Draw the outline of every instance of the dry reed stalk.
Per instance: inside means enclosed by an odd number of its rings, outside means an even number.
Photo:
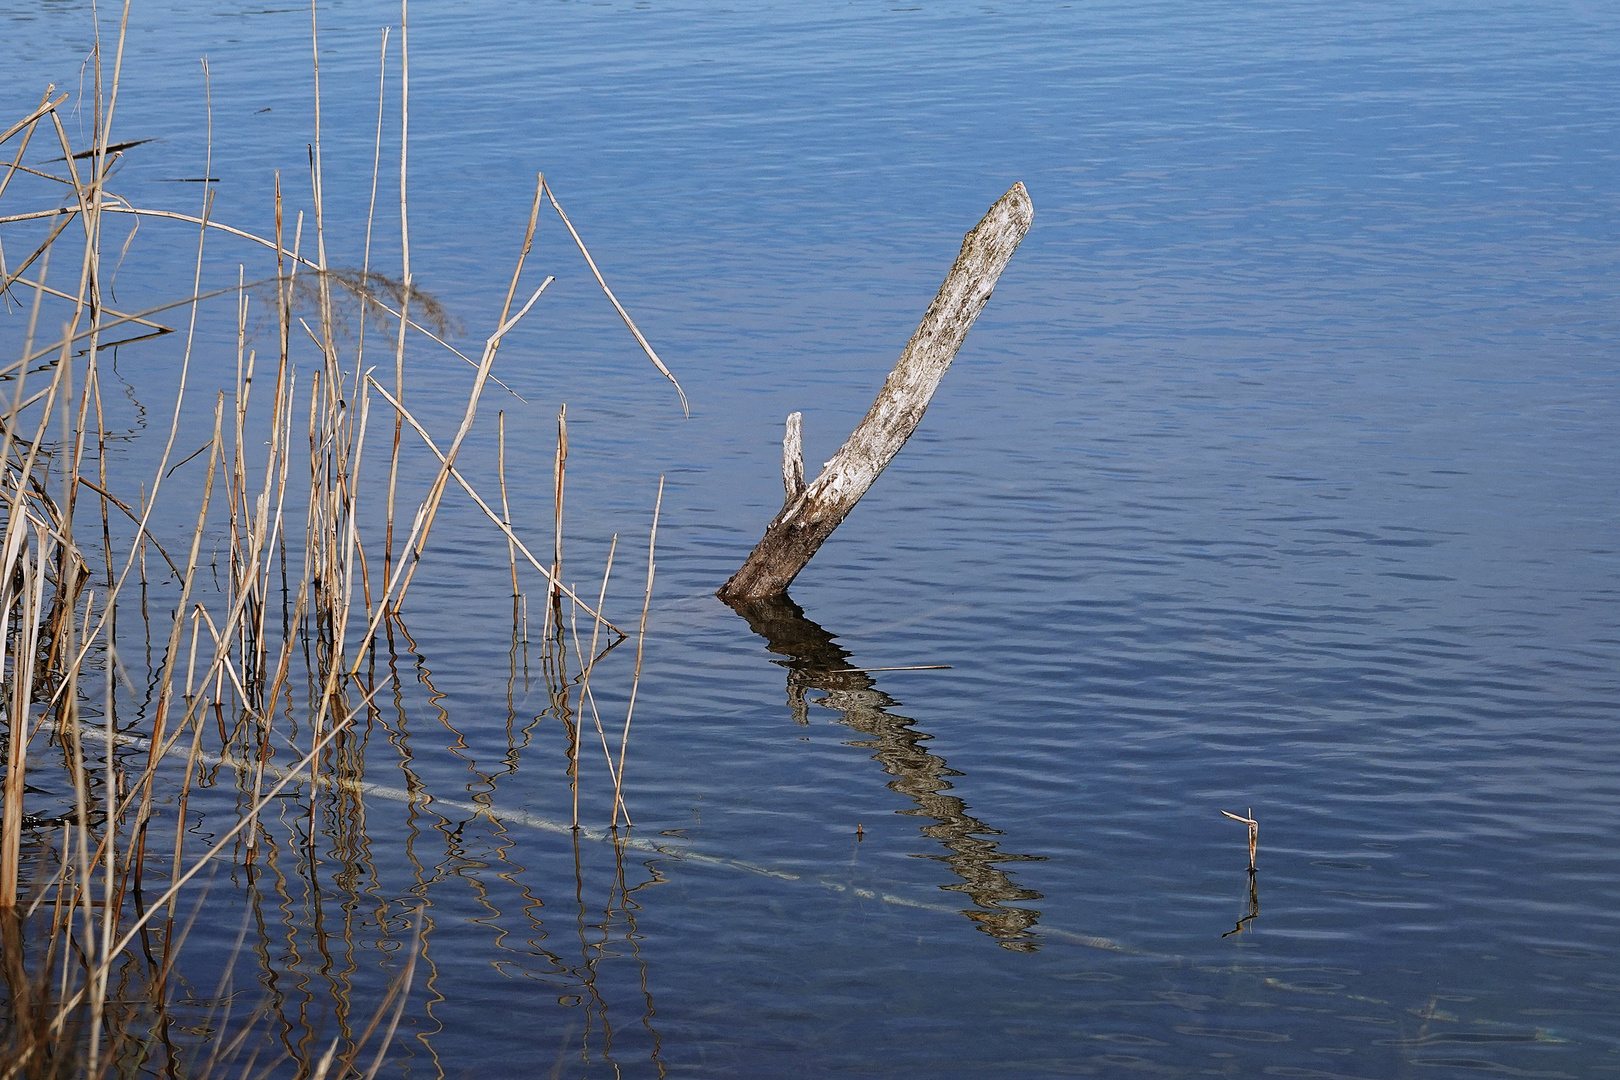
[[[184,699],[189,707],[196,695],[195,669],[197,652],[197,644],[201,629],[201,623],[195,610],[191,616],[192,630],[188,654],[186,674],[186,687],[184,693]]]
[[[76,811],[64,830],[53,898],[53,926],[72,935],[61,948],[52,937],[45,962],[61,966],[50,1029],[59,1038],[88,1009],[90,1061],[113,1060],[127,1003],[111,982],[161,909],[168,913],[161,987],[177,947],[173,927],[179,890],[244,831],[251,862],[263,807],[308,767],[312,793],[328,781],[320,757],[382,687],[374,685],[356,710],[342,704],[348,681],[388,612],[397,612],[417,567],[449,479],[455,479],[507,536],[514,596],[518,596],[517,550],[545,576],[553,605],[565,594],[575,602],[574,651],[579,652],[577,613],[582,607],[594,619],[589,663],[580,655],[580,693],[590,703],[621,812],[625,731],[616,765],[590,689],[602,626],[624,635],[601,615],[614,551],[594,609],[548,573],[514,535],[505,484],[504,413],[498,419],[502,511],[498,517],[459,474],[454,461],[469,431],[500,343],[551,283],[548,277],[514,316],[510,314],[547,188],[541,176],[498,328],[486,342],[460,428],[443,454],[403,407],[403,340],[408,328],[431,334],[409,319],[408,203],[405,197],[408,77],[402,81],[401,217],[407,285],[401,296],[393,398],[365,373],[357,346],[352,383],[340,366],[325,229],[318,62],[311,169],[316,251],[313,260],[300,255],[303,215],[299,212],[290,249],[283,242],[283,204],[277,175],[274,240],[267,240],[212,220],[213,192],[205,183],[200,217],[110,204],[104,187],[118,149],[109,142],[117,82],[103,99],[97,52],[96,148],[84,176],[50,98],[0,140],[25,132],[18,157],[0,185],[3,194],[38,123],[55,127],[73,197],[63,210],[0,218],[0,223],[44,219],[49,239],[20,267],[0,267],[0,275],[34,288],[28,332],[17,375],[0,461],[24,458],[5,472],[4,498],[12,505],[0,551],[0,609],[10,620],[0,660],[12,663],[9,755],[22,755],[1,791],[0,864],[8,850],[12,901],[21,878],[16,855],[30,710],[65,734]],[[189,314],[176,403],[157,473],[133,510],[111,494],[96,359],[108,329],[129,322],[162,331],[148,316],[184,304]],[[237,367],[230,423],[220,395],[191,550],[182,571],[152,535],[151,522],[168,480],[195,347],[201,301],[228,292],[236,293]],[[115,752],[113,612],[131,574],[138,572],[145,612],[145,547],[153,542],[174,572],[179,598],[163,655],[155,664],[157,698],[144,762],[129,776]],[[199,228],[191,295],[148,312],[119,312],[102,304],[102,218],[108,212],[188,221]],[[258,353],[247,348],[248,283],[243,265],[233,288],[203,292],[199,278],[209,228],[267,245],[275,252],[276,379],[262,482],[255,491],[247,447]],[[285,527],[296,391],[290,339],[297,275],[315,272],[316,326],[299,319],[323,359],[308,396],[309,478],[303,572],[289,600]],[[253,795],[235,826],[186,869],[184,845],[209,712],[217,723],[222,750],[245,737]],[[391,461],[384,589],[373,606],[358,513],[370,385],[396,406],[395,458]],[[178,788],[167,888],[131,923],[124,908],[144,869],[161,759],[175,752],[186,760]],[[317,647],[310,688],[313,748],[290,769],[269,769],[278,702],[293,710],[290,660],[306,617],[313,619]],[[440,464],[396,567],[390,560],[399,435],[408,419],[432,449]],[[223,525],[228,564],[219,618],[193,599],[215,479],[221,477],[229,510]],[[76,716],[82,663],[104,644],[108,694],[98,763],[87,760]],[[74,534],[74,509],[81,485],[100,495],[107,590],[78,595],[88,569]],[[76,295],[45,284],[52,249],[75,223],[85,234]],[[36,352],[33,329],[47,293],[74,304],[59,340]],[[282,556],[283,636],[272,665],[267,625],[270,576],[278,545]],[[566,415],[561,418],[553,570],[559,573]],[[119,507],[135,526],[128,553],[116,553],[107,502]],[[50,359],[51,385],[30,395],[26,386],[31,363]],[[329,1051],[315,1069],[347,1073],[364,1040],[344,1055]],[[356,594],[364,594],[367,618],[357,639],[349,631]],[[81,475],[95,417],[97,479]],[[47,430],[60,420],[62,451],[42,460]],[[391,1025],[371,1069],[374,1074],[400,1017],[409,964]],[[85,378],[76,386],[73,349],[87,342]],[[674,382],[615,298],[613,303],[661,371]],[[31,441],[23,427],[25,411],[38,405],[41,419]],[[593,260],[559,206],[558,211],[609,297]],[[372,203],[380,161],[381,96]],[[369,279],[369,214],[362,286]],[[192,621],[190,648],[181,650],[186,618]],[[212,649],[197,650],[205,626]],[[267,792],[265,772],[282,777]],[[105,824],[90,828],[94,805]],[[37,282],[20,276],[37,265]]]
[[[554,279],[548,276],[518,312],[504,321],[486,341],[476,377],[456,433],[442,457],[440,469],[418,511],[406,547],[410,558],[402,554],[402,563],[390,580],[387,596],[397,590],[392,607],[397,612],[403,600],[422,555],[455,460],[476,419],[478,403],[492,366],[501,340],[530,310]]]
[[[16,369],[18,385],[12,404],[6,415],[6,426],[7,434],[5,446],[6,454],[5,460],[9,460],[12,421],[21,415],[23,389],[28,368],[28,358],[33,349],[43,297],[41,288],[35,290],[25,331],[22,360],[0,371],[0,375],[6,375]],[[42,287],[46,279],[49,263],[48,251],[41,265],[38,277],[38,285]]]
[[[266,704],[257,752],[255,756],[252,805],[260,805],[270,749],[270,712],[275,706],[288,679],[294,646],[293,636],[289,633],[285,638],[275,677],[266,696]],[[258,831],[257,810],[247,815],[249,829],[247,845],[248,863],[252,862],[257,850]],[[301,620],[307,598],[307,583],[301,583],[295,609],[294,623]]]
[[[282,248],[278,240],[266,237],[211,219],[205,222],[199,217],[181,212],[120,205],[105,205],[100,212],[195,224],[233,236],[278,252],[296,270],[319,271],[318,262],[299,255],[296,242],[292,249]],[[457,349],[429,327],[410,319],[407,312],[390,307],[378,294],[363,289],[363,283],[327,271],[338,283],[355,292],[367,307],[374,307],[391,318],[402,320],[406,329],[418,333],[475,369],[479,362]],[[64,227],[81,213],[75,206],[0,217],[0,225],[59,217],[67,219],[60,225]],[[148,315],[193,303],[193,299],[203,299],[237,291],[231,287],[149,309],[143,314]],[[139,316],[128,315],[115,322],[102,323],[102,329],[124,322],[131,322],[165,332],[173,332],[171,328],[150,322]],[[492,376],[488,379],[523,400],[499,379]],[[400,292],[412,296],[422,296],[418,290],[401,288]],[[0,370],[3,375],[15,368],[14,364]],[[293,279],[288,277],[281,279],[285,285]]]
[[[458,470],[451,467],[451,475],[480,509],[503,533],[507,539],[548,582],[548,591],[553,589],[558,593],[567,597],[593,618],[599,617],[597,610],[580,598],[572,589],[562,585],[554,572],[541,564],[529,549],[483,499]],[[404,408],[373,378],[368,382],[411,426],[436,458],[442,462],[447,458],[412,414]],[[603,617],[603,624],[623,637],[623,632]]]
[[[66,101],[71,95],[65,92],[52,101],[49,96],[55,87],[50,85],[42,96],[40,104],[35,110],[0,133],[0,144],[7,142],[19,132],[27,132],[30,136],[39,121]],[[4,193],[5,185],[9,183],[12,174],[20,164],[20,153],[4,181],[0,181],[0,194]],[[25,135],[24,149],[28,138]]]
[[[52,635],[51,656],[47,661],[47,671],[52,671],[52,663],[74,654],[73,586],[70,577],[76,581],[78,569],[72,538],[72,516],[83,442],[74,438],[70,410],[72,361],[66,342],[73,339],[77,326],[88,310],[91,324],[90,370],[93,370],[96,338],[99,330],[96,308],[99,301],[99,286],[95,268],[98,264],[98,234],[101,178],[105,176],[105,129],[97,126],[101,135],[96,162],[97,186],[89,201],[89,212],[84,218],[86,229],[84,256],[72,322],[64,325],[64,345],[53,380],[52,399],[43,409],[40,436],[44,435],[44,426],[53,411],[57,388],[67,383],[68,393],[62,397],[63,446],[74,446],[70,462],[62,477],[65,515],[58,515],[62,528],[56,539],[64,543],[56,565],[58,590],[55,611],[60,618]],[[99,1054],[100,1021],[105,1009],[105,980],[92,981],[96,991],[91,1000],[92,1032],[88,1049],[89,1066],[94,1070]],[[81,209],[87,209],[85,192],[79,181],[60,121],[53,110],[51,117],[64,147],[64,154]],[[16,703],[11,712],[11,745],[26,744],[27,736],[22,720],[27,706],[27,699]],[[76,724],[77,693],[69,692],[62,699],[57,720]],[[77,657],[64,675],[58,693],[44,715],[49,715],[61,690],[77,683],[78,661]],[[113,885],[113,856],[108,844],[106,866],[107,896],[110,900]],[[85,914],[87,938],[93,937],[94,925],[87,907]],[[103,942],[110,931],[110,915],[104,912],[102,932]],[[81,810],[87,802],[81,787],[76,793],[76,801]],[[89,884],[88,866],[81,860],[82,882]],[[85,400],[79,409],[80,431],[87,404]],[[32,450],[29,463],[22,476],[32,475],[33,459]],[[91,600],[86,599],[86,627],[91,614]],[[85,394],[89,394],[94,378],[87,377]],[[121,62],[123,37],[121,32],[119,57]],[[20,802],[15,808],[19,816],[22,809]]]
[[[315,218],[318,273],[317,284],[322,333],[321,348],[333,393],[341,394],[341,375],[337,368],[336,347],[333,338],[333,311],[325,241],[324,190],[322,171],[322,126],[317,8],[312,0],[310,11],[310,33],[313,92],[313,141],[309,147],[312,193]]]
[[[399,192],[402,275],[403,292],[400,304],[399,323],[395,346],[395,397],[401,404],[405,401],[404,378],[404,351],[413,281],[410,262],[409,221],[407,194],[408,158],[409,98],[408,0],[401,0],[401,60]],[[396,417],[386,502],[386,524],[384,554],[384,578],[392,581],[393,544],[401,430],[401,419]],[[387,607],[386,596],[379,607]]]
[[[345,675],[352,676],[355,671],[343,672],[341,661],[354,589],[353,573],[355,522],[354,506],[351,500],[343,509],[347,526],[345,530],[338,606],[332,617],[331,661],[313,721],[314,736],[319,739],[325,717],[341,692],[341,680]],[[352,461],[354,469],[358,475],[369,405],[369,395],[361,390],[361,415],[358,436],[354,444]],[[310,809],[310,843],[315,843],[315,802],[312,797]],[[312,762],[310,775],[312,792],[317,788],[319,780],[318,767]],[[365,644],[364,640],[356,651],[363,655]],[[374,624],[369,624],[367,639],[374,630]]]
[[[233,411],[234,429],[234,452],[228,480],[230,554],[229,601],[245,593],[262,614],[264,603],[256,561],[244,558],[244,545],[251,543],[258,521],[248,490],[246,451],[247,440],[246,421],[250,404],[257,357],[255,351],[246,350],[248,298],[245,288],[245,268],[239,265],[237,317],[237,377]],[[263,647],[260,621],[249,618],[242,623],[238,639],[245,675],[251,683],[262,679]]]
[[[214,641],[216,654],[219,658],[218,662],[211,666],[210,673],[216,685],[213,700],[216,704],[223,700],[220,685],[228,675],[244,707],[248,700],[248,694],[230,659],[233,643],[228,635],[223,634],[203,605],[197,605],[197,615],[207,626],[210,636]],[[200,716],[207,706],[199,703],[188,709],[187,722],[200,722]]]
[[[211,455],[211,461],[219,460],[216,455]],[[86,638],[89,638],[89,635],[86,635]]]
[[[675,377],[658,356],[606,282],[582,239],[556,199],[554,193],[542,178],[541,183],[550,202],[577,245],[593,275],[606,296],[649,359],[654,365],[676,389],[685,415],[690,415],[687,398]]]
[[[1225,817],[1244,824],[1248,827],[1249,870],[1252,874],[1256,869],[1256,863],[1258,828],[1258,822],[1252,816],[1252,807],[1246,812],[1250,815],[1246,818],[1223,810],[1219,811]]]
[[[191,322],[182,361],[175,407],[166,444],[140,524],[141,532],[147,531],[151,512],[164,477],[177,435],[194,340],[197,308],[194,303],[191,310]],[[166,672],[154,720],[156,730],[160,732],[166,714],[169,689],[173,674],[171,666]],[[199,294],[205,228],[199,234],[192,294],[195,298]],[[133,552],[109,597],[104,611],[112,611],[117,595],[135,563]],[[187,594],[196,563],[202,526],[199,522],[186,582]],[[150,812],[150,783],[142,785],[142,805],[141,820],[143,824]],[[176,656],[182,620],[177,619],[170,638],[169,657]],[[203,216],[206,221],[212,202],[211,192],[205,199]],[[209,478],[211,483],[216,453],[210,453]],[[217,446],[220,414],[216,407],[215,441]],[[64,352],[73,335],[64,331]],[[185,611],[185,601],[182,597],[178,611]],[[69,362],[64,354],[63,366]],[[148,765],[155,768],[155,761]]]
[[[216,402],[212,444],[204,486],[204,494],[198,514],[176,611],[182,613],[187,609],[198,566],[212,492],[222,429],[224,399],[221,393]],[[153,748],[163,744],[166,724],[172,700],[172,688],[184,619],[181,615],[172,624],[153,722]],[[137,818],[137,833],[144,835],[144,825],[151,815],[152,779],[155,775],[158,759],[155,748],[139,787],[140,807]],[[144,838],[131,847],[129,859],[137,863],[144,848]],[[177,407],[168,442],[171,447],[178,427],[179,411]],[[153,499],[161,479],[160,475],[154,478]],[[149,500],[147,512],[151,512],[153,500]]]
[[[506,450],[504,410],[498,413],[498,443],[497,466],[499,486],[501,495],[501,525],[504,532],[511,533],[511,518],[507,494],[505,462],[506,458]],[[515,602],[520,595],[516,561],[516,549],[511,538],[507,540],[512,587],[512,595]]]
[[[193,739],[186,763],[175,813],[175,832],[171,866],[171,880],[177,879],[182,872],[185,830],[187,821],[188,801],[192,781],[201,752],[203,725],[199,714],[193,722]],[[178,897],[176,893],[169,901],[169,918],[173,920]],[[206,616],[206,610],[199,604],[196,612]],[[194,615],[193,620],[194,632],[198,625],[198,620]],[[191,674],[188,670],[188,683]]]
[[[596,665],[618,642],[598,653],[599,634],[604,621],[598,615],[593,621],[591,644],[591,661],[583,666],[581,675],[582,691],[590,705],[594,725],[599,735],[610,777],[613,781],[615,794],[615,820],[619,809],[623,809],[628,822],[628,810],[618,801],[621,788],[618,771],[611,752],[594,698],[590,683]],[[603,605],[617,545],[617,534],[613,534],[611,544],[598,601],[598,611]]]
[[[486,341],[461,423],[448,448],[441,458],[441,466],[417,515],[406,547],[412,553],[407,561],[402,553],[403,580],[398,582],[397,575],[389,578],[388,593],[392,593],[397,582],[398,592],[393,601],[393,610],[397,612],[408,590],[430,532],[456,457],[474,422],[484,384],[489,378],[502,339],[530,310],[554,279],[548,275],[516,315],[507,316],[532,243],[542,191],[545,187],[543,176],[538,176],[529,225],[514,268],[512,280],[497,329]],[[403,383],[397,381],[395,398],[403,409]],[[401,176],[402,205],[404,190],[404,160],[402,155]],[[402,54],[405,49],[405,34],[402,15]],[[398,435],[401,413],[396,419],[396,446]],[[400,341],[403,342],[404,320],[402,316]],[[405,297],[409,297],[408,268]],[[392,521],[392,496],[388,518]],[[391,464],[391,487],[395,469]],[[402,362],[397,356],[396,365]]]
[[[664,480],[661,476],[649,538],[648,565],[643,608],[638,631],[635,669],[623,728],[617,768],[614,773],[615,791],[613,827],[618,825],[618,809],[623,806],[622,793],[622,781],[630,727],[641,675],[647,620],[655,573],[656,532],[660,514]],[[626,810],[626,825],[631,824]]]
[[[80,211],[76,208],[70,209],[65,208],[32,215],[17,216],[0,220],[0,224],[16,221],[26,220],[40,216],[61,216],[62,220],[57,224],[43,242],[26,258],[17,267],[10,275],[0,275],[0,290],[9,290],[13,283],[19,280],[35,261],[44,257]]]
[[[580,693],[583,701],[589,703],[596,728],[599,733],[610,773],[615,779],[615,790],[617,791],[616,775],[612,758],[590,688],[590,679],[599,658],[596,652],[598,636],[603,621],[599,615],[594,617],[590,653],[591,659],[588,663],[579,649],[579,639],[576,620],[573,627],[573,638],[577,661],[580,666]],[[575,725],[572,751],[573,771],[573,817],[572,826],[576,831],[579,827],[578,812],[579,796],[578,773],[582,725]],[[599,612],[607,589],[616,550],[617,538],[615,534],[610,545],[597,606]]]
[[[36,674],[35,659],[46,616],[44,601],[48,564],[61,561],[55,550],[57,537],[48,523],[25,511],[28,478],[33,475],[71,358],[64,346],[49,388],[46,404],[10,502],[3,545],[6,592],[10,592],[13,574],[17,574],[23,587],[16,591],[22,640],[11,643],[13,696],[9,706],[8,768],[0,803],[4,818],[0,825],[0,909],[12,909],[17,901],[26,755],[29,732],[28,717]],[[0,461],[8,465],[10,446],[17,437],[13,421],[15,410],[9,418],[2,444],[7,454]],[[31,532],[34,539],[34,559],[28,559],[24,550]],[[8,600],[0,612],[9,622],[11,604]],[[23,395],[23,374],[19,374],[18,399]]]
[[[548,579],[546,626],[543,630],[543,635],[554,624],[560,636],[561,628],[559,599],[557,593],[561,585],[561,574],[565,477],[568,448],[566,417],[566,402],[559,409],[557,423],[558,431],[554,465],[554,559]]]
[[[545,188],[544,173],[538,173],[531,209],[517,263],[503,305],[499,322],[504,323],[508,317],[526,259],[531,251]]]
[[[380,172],[381,144],[383,129],[386,83],[387,52],[391,27],[386,27],[382,30],[379,63],[379,83],[377,117],[374,147],[374,156],[362,257],[361,282],[370,281],[370,264],[373,229]],[[362,376],[361,370],[367,324],[367,307],[362,303],[356,348],[354,381],[357,386]]]
[[[15,638],[8,634],[12,660],[11,695],[7,708],[10,729],[7,747],[7,767],[0,809],[4,816],[0,824],[0,909],[12,909],[18,900],[20,848],[28,738],[26,718],[33,691],[34,667],[31,659],[37,649],[46,580],[39,558],[29,559],[26,550],[27,535],[17,524],[17,508],[14,503],[7,529],[4,552],[4,599],[0,603],[0,613],[10,623],[14,604],[17,608],[16,625],[21,629]],[[36,552],[45,553],[45,536],[35,529]],[[13,580],[21,586],[13,592]]]
[[[159,333],[152,335],[145,335],[111,344],[126,344],[156,336],[174,332],[172,328],[149,319],[122,311],[109,305],[102,305],[99,310],[104,314],[126,323],[151,328]],[[9,279],[14,285],[25,286],[56,298],[72,301],[77,299],[75,295],[25,278]],[[109,329],[110,323],[97,323],[97,330]],[[109,347],[104,345],[99,348]]]
[[[581,655],[578,644],[577,620],[578,608],[570,608],[570,632],[574,642],[576,662],[580,664],[578,707],[573,724],[569,726],[567,733],[569,738],[568,753],[570,783],[573,807],[572,811],[571,830],[577,835],[580,830],[579,815],[580,778],[583,725],[587,706],[593,705],[589,689],[588,676],[585,670],[586,663]],[[566,644],[559,640],[559,647],[566,651]]]

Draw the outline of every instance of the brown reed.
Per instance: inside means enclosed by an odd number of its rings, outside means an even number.
[[[1244,817],[1222,810],[1221,814],[1230,819],[1245,824],[1248,828],[1248,841],[1249,863],[1248,868],[1251,874],[1256,871],[1256,864],[1258,829],[1258,822],[1253,817],[1252,807],[1247,812],[1250,816]]]
[[[377,136],[361,271],[333,267],[328,250],[316,24],[312,7],[311,61],[316,87],[309,174],[314,254],[304,255],[304,212],[287,227],[281,175],[275,175],[271,237],[214,220],[213,184],[205,180],[197,213],[133,206],[107,189],[118,155],[138,144],[111,140],[129,8],[125,3],[110,78],[94,52],[93,145],[75,148],[59,112],[72,99],[48,87],[38,105],[0,134],[17,152],[0,165],[0,198],[20,175],[56,185],[68,200],[0,217],[0,226],[36,229],[24,259],[0,270],[0,293],[32,292],[19,358],[0,369],[14,384],[0,422],[0,558],[5,776],[0,786],[0,966],[7,1023],[0,1039],[0,1078],[121,1074],[161,1046],[172,1070],[188,1059],[205,1074],[243,1060],[251,1073],[253,1016],[203,1050],[173,1042],[169,984],[186,931],[177,922],[182,893],[217,863],[251,867],[274,838],[265,810],[285,792],[308,798],[308,844],[321,832],[315,793],[346,788],[338,771],[357,722],[389,683],[360,676],[380,633],[403,629],[402,606],[452,479],[496,526],[507,544],[514,599],[519,597],[518,553],[547,581],[547,624],[561,644],[564,599],[571,609],[579,706],[592,709],[613,790],[613,825],[627,815],[622,780],[651,596],[659,484],[634,680],[615,761],[589,682],[601,658],[626,636],[603,615],[616,538],[593,606],[561,582],[567,411],[558,413],[553,561],[543,566],[513,528],[506,493],[505,413],[498,414],[499,515],[457,468],[502,341],[545,293],[550,275],[512,312],[544,198],[549,198],[597,281],[660,373],[676,382],[609,288],[541,175],[501,314],[476,361],[410,317],[435,308],[413,285],[407,191],[409,128],[408,21],[400,24],[399,283],[384,295],[370,258],[380,164],[389,34],[383,33]],[[110,474],[100,372],[102,349],[169,333],[184,333],[173,409],[156,466],[147,478]],[[190,294],[141,311],[123,312],[105,303],[103,254],[118,247],[110,223],[130,220],[120,262],[143,221],[197,229]],[[477,368],[458,426],[443,451],[405,404],[405,359],[413,333]],[[212,434],[193,456],[175,461],[194,389],[204,301],[229,295],[234,299],[235,377],[215,394]],[[423,933],[418,915],[414,949],[362,1033],[335,1041],[298,1068],[305,1076],[375,1076],[400,1023]],[[144,625],[151,591],[174,602],[149,671],[157,696],[138,733],[117,718],[115,681],[133,658],[119,654],[118,612],[135,604]],[[236,776],[242,812],[201,851],[186,850],[195,822],[192,800],[207,770],[229,766]],[[373,392],[395,413],[380,528],[373,534],[361,509],[373,486],[365,454]],[[256,279],[239,263],[234,288],[203,289],[210,237],[229,236],[269,249],[275,264]],[[367,320],[395,320],[391,392],[364,365]],[[438,462],[425,489],[413,494],[400,448],[408,424]],[[28,816],[30,776],[64,790],[72,811],[49,824]],[[172,557],[156,533],[194,498],[197,506],[183,560]],[[22,164],[35,135],[53,136],[62,156],[56,173]],[[346,358],[338,308],[343,294],[359,300],[360,334]],[[254,297],[275,325],[269,356],[249,347]],[[78,270],[73,288],[49,284],[53,253]],[[205,539],[224,544],[222,574],[211,589]],[[579,827],[579,723],[575,722],[570,773]],[[82,509],[101,518],[94,544],[74,532]],[[173,574],[169,583],[148,578],[148,544]],[[415,512],[396,547],[396,515],[410,498]],[[593,620],[589,656],[580,648],[579,612]],[[177,332],[154,317],[183,309],[188,323]],[[61,748],[63,768],[46,773],[47,747]],[[152,333],[113,341],[110,332],[126,325]],[[317,361],[301,375],[296,353],[308,347]],[[69,305],[52,327],[45,301]],[[85,706],[101,711],[98,726],[80,720]],[[619,639],[597,652],[604,627]],[[211,176],[211,101],[205,174]],[[270,764],[284,750],[293,764]]]

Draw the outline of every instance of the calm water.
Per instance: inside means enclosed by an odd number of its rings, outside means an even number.
[[[504,347],[497,374],[526,400],[492,394],[467,469],[493,484],[495,409],[507,410],[515,520],[549,546],[552,417],[567,401],[572,445],[566,555],[583,589],[622,536],[609,614],[633,622],[657,477],[666,475],[654,606],[627,776],[638,846],[623,851],[523,824],[568,816],[562,730],[511,632],[504,543],[471,516],[446,522],[411,604],[396,729],[371,737],[367,779],[426,788],[438,805],[367,800],[363,851],[329,851],[313,872],[292,855],[257,893],[222,877],[196,938],[199,963],[256,911],[279,932],[238,978],[276,993],[291,1040],[331,1028],[335,995],[379,987],[396,965],[409,901],[425,898],[432,923],[396,1076],[1188,1075],[1318,1077],[1606,1076],[1620,1072],[1620,486],[1620,12],[1604,4],[1412,3],[713,6],[654,3],[417,5],[410,24],[412,263],[475,343],[489,333],[542,168],[620,295],[687,389],[691,419],[633,346],[555,221],[545,221],[534,258],[558,283]],[[134,201],[195,211],[206,148],[202,54],[211,65],[217,217],[268,232],[271,173],[308,209],[309,11],[173,2],[134,10],[116,138],[163,140],[128,153],[116,186]],[[911,442],[778,608],[747,622],[711,598],[779,505],[782,417],[804,411],[807,463],[825,460],[863,413],[969,227],[1015,179],[1031,190],[1037,221]],[[335,2],[319,9],[330,247],[358,263],[369,187],[381,29],[400,17],[389,5]],[[4,115],[21,115],[48,80],[77,91],[91,14],[76,4],[0,0]],[[122,270],[122,301],[184,289],[194,237],[148,225],[155,280]],[[423,412],[449,431],[466,369],[423,348],[410,377]],[[165,342],[120,351],[134,398],[161,415],[180,347]],[[633,657],[621,647],[600,676],[602,712],[617,726]],[[1262,826],[1251,892],[1242,827],[1217,814],[1252,809]],[[300,919],[319,895],[343,931],[311,943]],[[212,330],[221,387],[235,370],[228,312]],[[217,241],[218,284],[261,255]],[[394,194],[375,258],[397,266]],[[477,799],[512,815],[501,827],[452,805]],[[587,783],[588,819],[607,824],[601,776]],[[138,438],[127,451],[137,476],[159,449]],[[862,674],[849,668],[940,664],[950,669]]]

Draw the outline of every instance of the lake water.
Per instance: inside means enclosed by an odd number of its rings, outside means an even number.
[[[611,535],[621,537],[608,615],[627,627],[637,618],[659,476],[658,572],[626,775],[634,845],[621,849],[532,826],[569,817],[564,738],[536,660],[513,646],[505,542],[458,506],[407,603],[400,692],[367,744],[367,780],[429,792],[432,804],[367,799],[353,843],[249,881],[222,872],[193,935],[198,998],[213,990],[206,962],[257,918],[238,984],[270,997],[286,1042],[327,1038],[397,970],[413,904],[427,902],[426,953],[391,1067],[394,1076],[976,1076],[1591,1077],[1620,1072],[1620,8],[1600,3],[1193,3],[717,5],[648,2],[419,4],[411,10],[411,260],[475,349],[494,324],[541,169],[611,282],[692,399],[690,419],[623,329],[555,218],[543,218],[533,265],[559,280],[505,344],[483,412],[463,467],[495,484],[495,410],[506,410],[513,518],[538,550],[550,546],[553,417],[567,402],[571,447],[564,557],[572,580],[594,590]],[[309,10],[174,0],[133,9],[114,139],[161,139],[127,153],[114,187],[134,202],[196,212],[207,150],[202,55],[209,57],[217,217],[267,234],[275,169],[294,209],[308,209]],[[776,609],[748,622],[712,598],[779,506],[782,419],[801,409],[812,473],[860,419],[971,225],[1017,179],[1031,191],[1036,222],[910,443]],[[364,1],[319,5],[328,249],[358,264],[369,197],[381,32],[390,25],[386,162],[397,154],[399,9]],[[77,93],[93,16],[83,3],[0,0],[4,116],[22,116],[49,80]],[[150,223],[118,282],[124,304],[187,289],[195,234]],[[449,435],[467,370],[424,346],[407,376],[425,423]],[[167,340],[120,349],[119,370],[144,408],[165,415],[180,347]],[[221,307],[195,405],[199,419],[234,376],[234,319]],[[597,704],[617,733],[634,642],[604,661]],[[396,272],[398,199],[385,169],[374,260]],[[611,800],[599,757],[586,761],[585,819],[605,828]],[[209,273],[221,285],[263,254],[219,239]],[[1218,815],[1251,809],[1260,823],[1258,873],[1250,880],[1243,826]],[[156,431],[127,448],[132,488],[162,447]],[[228,782],[213,812],[234,821]]]

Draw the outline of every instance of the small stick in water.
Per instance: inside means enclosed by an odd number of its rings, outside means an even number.
[[[1252,874],[1256,869],[1256,862],[1258,827],[1258,823],[1252,816],[1252,807],[1247,811],[1250,816],[1244,817],[1233,814],[1224,810],[1220,811],[1223,816],[1247,825],[1248,829],[1249,859],[1249,870]]]

